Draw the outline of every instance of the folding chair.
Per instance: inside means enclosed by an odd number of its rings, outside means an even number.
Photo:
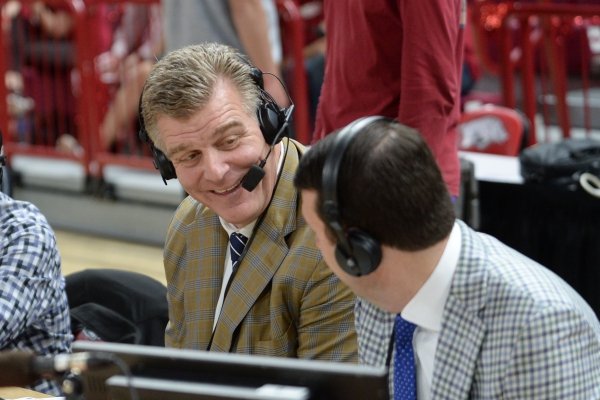
[[[463,113],[459,126],[459,150],[510,156],[518,155],[526,143],[529,127],[528,121],[521,112],[507,107],[487,104],[480,108]]]

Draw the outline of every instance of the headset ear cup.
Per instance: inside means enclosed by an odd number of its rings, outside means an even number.
[[[379,242],[363,231],[356,229],[350,229],[347,234],[347,239],[352,251],[352,255],[345,255],[340,246],[336,246],[336,259],[344,271],[353,276],[361,276],[369,274],[376,270],[381,261],[382,254]],[[354,264],[348,261],[353,258]]]
[[[140,116],[140,128],[138,132],[138,136],[141,141],[147,143],[152,153],[155,168],[159,171],[166,185],[166,180],[172,179],[176,178],[176,172],[173,164],[168,159],[164,154],[164,153],[155,147],[147,132],[143,123],[143,120]],[[139,114],[141,117],[141,112]]]
[[[171,162],[165,155],[162,151],[153,146],[152,147],[153,156],[154,160],[155,166],[159,171],[164,181],[171,179],[177,178],[176,172],[174,166]]]
[[[367,233],[356,228],[345,229],[338,201],[337,189],[338,185],[338,176],[341,170],[343,157],[347,148],[357,135],[373,122],[386,118],[379,116],[370,116],[361,118],[351,123],[338,132],[331,149],[324,162],[322,177],[322,190],[323,202],[321,206],[325,217],[325,221],[335,234],[337,238],[337,243],[335,251],[335,257],[340,267],[347,273],[353,276],[360,276],[372,273],[380,264],[382,256],[381,244]]]
[[[265,140],[268,145],[276,144],[274,141],[277,134],[281,128],[286,122],[286,117],[285,112],[281,110],[270,94],[264,90],[264,79],[263,72],[254,66],[247,60],[243,57],[240,57],[241,61],[250,66],[250,78],[260,90],[260,104],[257,110],[257,117],[259,125]],[[283,137],[282,136],[276,141],[279,142]]]
[[[272,145],[277,143],[273,143],[277,134],[285,122],[285,115],[279,108],[275,102],[268,100],[264,100],[257,110],[257,117],[259,125],[265,140],[268,145]],[[281,135],[278,141],[282,139]]]

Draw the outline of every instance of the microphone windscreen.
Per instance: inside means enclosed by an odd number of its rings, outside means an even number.
[[[250,192],[254,190],[258,184],[263,178],[265,175],[264,169],[257,165],[253,165],[248,172],[244,177],[241,184],[244,189]]]

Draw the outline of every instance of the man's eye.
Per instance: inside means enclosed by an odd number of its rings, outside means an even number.
[[[237,135],[232,135],[223,139],[222,143],[221,141],[223,147],[226,148],[231,148],[235,146],[238,142],[239,140],[239,136]]]
[[[198,159],[199,155],[199,153],[197,152],[191,152],[179,157],[178,161],[181,163],[185,163],[194,161],[194,160]]]

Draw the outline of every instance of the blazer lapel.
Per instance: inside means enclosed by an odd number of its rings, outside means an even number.
[[[484,323],[478,315],[480,310],[484,307],[487,288],[487,275],[481,254],[475,254],[472,233],[459,221],[461,228],[462,236],[461,254],[454,277],[444,312],[441,332],[435,355],[434,368],[431,392],[433,400],[450,398],[463,399],[468,398],[471,391],[476,365],[485,333]]]
[[[231,351],[236,330],[263,291],[269,283],[286,256],[288,248],[284,238],[296,228],[297,192],[293,185],[293,179],[299,160],[298,150],[293,142],[286,140],[286,156],[277,187],[267,213],[250,240],[246,254],[239,263],[223,305],[220,317],[216,327],[211,349],[226,352]]]
[[[269,252],[259,251],[259,254],[250,248],[240,264],[225,298],[222,310],[217,324],[211,350],[230,352],[232,348],[235,332],[257,299],[267,286],[287,253],[285,244],[279,243],[269,244],[270,241],[263,232],[257,232],[252,245],[257,247],[268,246]]]
[[[447,304],[446,312],[452,313],[452,320],[443,325],[436,351],[432,389],[432,399],[446,399],[450,398],[463,399],[469,398],[474,372],[480,349],[485,333],[482,321],[465,308],[463,304],[455,300],[450,300]]]
[[[199,220],[203,221],[199,227],[196,243],[190,246],[191,251],[195,248],[199,253],[197,264],[190,268],[190,272],[195,275],[194,279],[188,279],[188,282],[197,282],[191,289],[195,298],[191,300],[196,304],[195,311],[203,318],[199,318],[198,341],[201,349],[207,349],[211,340],[215,310],[220,293],[223,276],[223,267],[225,260],[225,254],[228,244],[228,238],[226,232],[222,227],[217,215],[206,207],[202,212],[204,216]]]

